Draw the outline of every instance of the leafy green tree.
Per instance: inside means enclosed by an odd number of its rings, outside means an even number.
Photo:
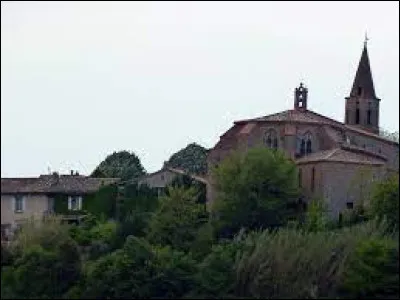
[[[144,175],[145,175],[145,170],[136,154],[132,152],[124,151],[118,151],[120,152],[115,152],[107,156],[105,160],[100,163],[96,168],[91,175],[93,177],[100,177],[119,178],[122,180],[135,180]]]
[[[159,201],[157,191],[154,190],[145,185],[126,184],[121,196],[118,200],[119,211],[118,216],[118,221],[117,235],[120,243],[123,244],[125,240],[130,234],[138,237],[144,237],[150,221],[154,213],[158,206]]]
[[[168,195],[164,196],[160,201],[160,206],[151,219],[149,226],[148,239],[152,244],[161,245],[168,245],[176,249],[186,251],[190,249],[191,245],[196,238],[197,233],[200,227],[207,222],[208,218],[205,205],[197,203],[197,191],[192,188],[188,189],[178,188],[168,188]]]
[[[181,252],[173,250],[170,247],[153,249],[145,240],[130,236],[132,237],[128,237],[123,248],[112,253],[102,257],[89,267],[84,287],[84,291],[80,294],[82,298],[116,298],[120,299],[145,298],[167,298],[176,299],[176,297],[182,297],[193,285],[193,276],[196,272],[196,266],[194,261],[188,256]]]
[[[195,143],[191,143],[184,148],[173,154],[165,164],[166,167],[170,167],[182,169],[190,173],[202,175],[207,173],[207,150],[203,147]]]
[[[79,280],[81,273],[81,259],[77,245],[73,239],[69,237],[67,227],[53,220],[40,224],[31,222],[23,226],[12,248],[15,253],[15,259],[11,266],[6,267],[2,272],[2,282],[7,289],[8,296],[19,298],[58,298],[62,296]]]
[[[232,298],[234,295],[234,291],[236,278],[235,261],[237,255],[242,245],[237,240],[225,240],[213,246],[210,252],[199,265],[199,272],[195,275],[196,283],[195,288],[188,294],[188,298],[201,299],[199,298],[208,299],[215,299]]]
[[[372,193],[370,207],[370,212],[372,216],[382,220],[385,218],[391,228],[399,229],[399,177],[398,173],[394,174],[378,183],[374,187]]]
[[[189,188],[194,187],[199,192],[198,199],[198,203],[200,203],[205,204],[207,200],[207,194],[206,185],[202,182],[200,182],[191,177],[187,175],[177,175],[172,181],[169,185],[173,187],[178,187]]]
[[[218,234],[224,236],[231,236],[242,228],[253,229],[275,227],[285,224],[295,213],[295,205],[298,196],[297,171],[294,163],[286,158],[283,153],[265,148],[253,148],[245,153],[234,153],[221,162],[218,167],[212,170],[212,177],[215,182],[216,198],[212,206],[213,214]]]

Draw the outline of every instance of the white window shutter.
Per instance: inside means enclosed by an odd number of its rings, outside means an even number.
[[[14,213],[16,210],[16,197],[12,197],[12,209]]]
[[[25,199],[26,201],[25,197],[26,198],[24,195],[21,199],[22,205],[22,211],[25,211],[25,201],[26,203]]]
[[[71,200],[72,202],[71,196],[69,196],[68,199],[68,210],[71,210],[72,209],[71,205],[72,206]]]
[[[80,195],[78,198],[78,210],[82,210],[82,198]]]

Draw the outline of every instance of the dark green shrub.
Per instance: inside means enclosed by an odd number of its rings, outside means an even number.
[[[370,238],[360,242],[350,258],[344,274],[343,283],[343,287],[344,295],[351,298],[374,299],[399,299],[399,249],[398,241],[388,238]]]

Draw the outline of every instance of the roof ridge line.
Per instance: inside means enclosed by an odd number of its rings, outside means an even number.
[[[327,159],[331,158],[337,151],[341,149],[341,147],[337,147],[339,148],[335,148],[331,150],[331,153],[325,158]]]

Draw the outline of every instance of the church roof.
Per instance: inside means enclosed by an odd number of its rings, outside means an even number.
[[[236,121],[233,123],[239,125],[243,125],[248,123],[259,122],[280,122],[303,123],[323,125],[329,125],[340,128],[340,129],[352,131],[358,134],[371,137],[372,138],[392,144],[399,145],[394,141],[389,140],[379,135],[359,128],[355,126],[349,125],[330,118],[317,113],[310,110],[300,110],[290,109],[292,110],[287,110],[277,113],[261,117]]]
[[[342,145],[338,147],[333,149],[316,152],[298,159],[296,161],[297,164],[303,164],[317,162],[333,162],[352,163],[372,165],[384,165],[386,161],[384,157],[356,147]]]
[[[372,76],[367,47],[364,43],[364,48],[362,54],[358,67],[351,91],[349,96],[355,97],[360,95],[359,93],[361,92],[361,97],[369,99],[377,99],[375,92]]]

